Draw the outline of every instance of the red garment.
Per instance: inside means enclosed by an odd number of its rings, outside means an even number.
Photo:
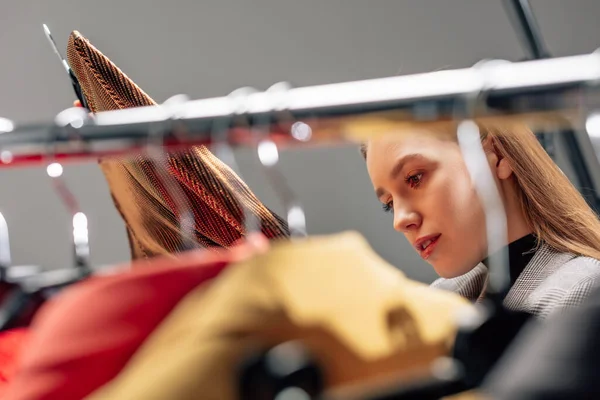
[[[7,387],[7,383],[12,379],[18,369],[21,353],[25,343],[29,336],[29,328],[17,328],[0,333],[0,398],[4,398],[4,393]]]
[[[8,326],[10,329],[0,333],[0,398],[4,398],[4,394],[8,383],[16,373],[20,359],[21,353],[25,347],[24,344],[29,335],[29,329],[25,328],[30,324],[34,314],[43,303],[43,299],[40,297],[33,302],[31,307]],[[16,286],[16,285],[5,282],[0,282],[0,305],[3,304],[7,297]]]
[[[20,369],[8,387],[4,399],[66,400],[83,398],[116,376],[151,332],[189,291],[219,274],[238,252],[225,252],[193,251],[176,259],[160,258],[138,263],[146,265],[118,274],[93,277],[66,290],[43,307],[33,321],[29,341],[24,351]]]

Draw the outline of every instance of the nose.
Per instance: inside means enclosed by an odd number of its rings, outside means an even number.
[[[404,233],[419,228],[421,224],[422,219],[420,215],[416,211],[408,209],[405,207],[397,207],[394,211],[394,229],[399,232]]]

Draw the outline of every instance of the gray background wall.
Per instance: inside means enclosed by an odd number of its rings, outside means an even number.
[[[280,80],[288,80],[299,86],[470,66],[484,57],[517,60],[525,56],[506,16],[500,0],[196,0],[146,1],[116,0],[88,1],[62,0],[3,0],[0,5],[0,50],[0,115],[22,122],[46,121],[71,104],[74,98],[69,82],[43,36],[41,24],[48,23],[61,49],[65,48],[69,32],[77,28],[159,102],[183,92],[194,98],[224,95],[239,87],[248,85],[263,89]],[[351,229],[361,231],[380,254],[418,280],[431,281],[434,272],[414,255],[402,236],[393,231],[390,216],[382,213],[370,187],[364,166],[354,147],[287,152],[282,155],[282,167],[306,208],[310,233],[321,234]],[[6,216],[11,232],[13,255],[16,263],[37,263],[51,268],[70,265],[70,221],[42,169],[0,170],[0,211]],[[121,220],[113,208],[103,177],[95,164],[67,167],[65,175],[90,219],[93,261],[98,266],[128,259],[129,254]],[[600,46],[600,3],[596,0],[533,0],[533,5],[550,50],[557,56],[590,52]],[[252,157],[244,153],[240,157],[246,181],[267,204],[280,211],[278,200],[261,175]]]

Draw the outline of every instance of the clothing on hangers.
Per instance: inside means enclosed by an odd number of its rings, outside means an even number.
[[[398,384],[403,379],[427,375],[434,359],[449,354],[456,331],[455,318],[457,313],[472,306],[458,295],[433,289],[408,279],[398,270],[377,256],[362,237],[354,232],[322,237],[311,237],[298,243],[276,242],[268,253],[228,267],[211,285],[191,291],[150,336],[119,375],[109,383],[88,397],[93,400],[108,399],[189,399],[196,398],[225,400],[237,398],[237,371],[245,356],[254,349],[293,340],[300,340],[320,363],[328,389],[335,390],[343,398],[370,389],[370,385]]]
[[[28,340],[23,349],[19,368],[9,384],[3,399],[53,399],[70,400],[81,399],[116,376],[151,332],[188,292],[193,289],[201,290],[203,285],[218,275],[230,262],[242,259],[251,253],[247,244],[236,246],[233,250],[216,252],[203,250],[181,253],[177,259],[158,257],[152,260],[140,260],[131,265],[118,267],[109,275],[98,275],[67,289],[41,309],[32,323]]]
[[[117,327],[113,346],[127,348],[110,370],[115,380],[91,396],[168,398],[166,389],[185,396],[197,395],[199,385],[224,389],[243,353],[259,341],[268,345],[300,338],[320,355],[331,386],[337,388],[388,378],[396,383],[420,368],[422,373],[435,357],[446,354],[455,332],[451,318],[437,314],[439,310],[450,311],[464,304],[451,294],[428,289],[390,274],[386,284],[400,289],[393,296],[384,284],[361,269],[355,270],[358,257],[331,256],[331,247],[311,263],[325,268],[301,278],[296,273],[305,265],[279,271],[272,265],[289,263],[287,254],[277,253],[257,258],[268,267],[260,266],[254,260],[234,267],[235,271],[252,271],[256,274],[229,271],[215,284],[195,286],[177,293],[180,298],[167,301],[171,308],[163,313],[153,314],[152,322],[142,319],[143,332],[136,332],[135,339],[122,339],[123,329]],[[282,220],[263,206],[242,181],[204,147],[169,153],[168,172],[177,182],[193,209],[196,223],[194,240],[206,247],[227,247],[245,234],[242,211],[233,192],[241,192],[248,206],[262,221],[263,232],[270,238],[287,236],[287,228]],[[184,248],[176,203],[157,176],[154,163],[141,155],[129,158],[106,158],[99,162],[110,187],[114,202],[126,223],[133,259],[175,254]],[[589,293],[589,286],[576,271],[595,271],[596,265],[585,258],[558,253],[545,246],[515,274],[513,290],[506,299],[507,306],[546,316],[556,309],[576,304]],[[91,101],[89,105],[93,112],[155,103],[85,39],[74,32],[69,42],[69,59]],[[114,361],[96,359],[95,346],[66,362],[63,355],[41,348],[46,339],[38,343],[36,360],[56,362],[52,368],[32,364],[30,371],[49,372],[51,386],[64,377],[52,375],[63,367],[96,360],[98,368]],[[46,338],[61,337],[106,339],[112,335],[87,335],[93,329],[102,332],[93,320],[83,331],[54,322],[66,317],[68,308],[62,303],[63,311],[46,311],[40,315],[40,326],[47,327]],[[474,300],[484,296],[487,271],[476,269],[471,275],[435,283],[441,288],[450,288]],[[373,309],[388,311],[385,327],[370,318],[379,314],[356,302],[363,299],[365,293]],[[110,310],[102,324],[125,320],[124,312],[109,301]],[[388,343],[376,352],[360,343],[378,343],[375,332],[387,332]],[[200,378],[189,370],[169,381],[165,379],[182,366],[199,366]],[[344,283],[362,296],[356,300],[343,290],[335,300],[321,296],[338,293]],[[124,308],[145,307],[148,300],[133,290],[134,300]],[[186,316],[188,324],[196,317],[202,321],[190,326],[195,329],[205,328],[200,335],[183,323]],[[334,271],[323,275],[329,278],[320,291],[318,284],[329,264]],[[288,249],[287,251],[303,262],[312,258]],[[78,341],[70,341],[69,351],[81,350]],[[131,364],[119,375],[120,370],[133,353]],[[538,283],[545,279],[555,282],[554,286]],[[194,312],[197,308],[205,311],[200,319]],[[576,273],[562,273],[570,266]],[[355,304],[356,310],[348,311],[348,304]],[[44,381],[31,378],[20,383]],[[346,305],[337,304],[338,299],[346,299]],[[123,281],[117,281],[112,289],[119,288]],[[449,301],[445,309],[438,300]],[[84,378],[75,382],[89,384]],[[335,269],[346,260],[344,268]],[[121,288],[114,293],[128,293]],[[101,371],[94,376],[106,377]],[[162,320],[175,306],[175,311]],[[149,334],[150,339],[139,349]],[[360,285],[371,284],[372,289]]]
[[[0,398],[4,398],[3,394],[8,384],[18,370],[22,353],[27,346],[30,332],[28,327],[39,308],[44,304],[45,300],[44,296],[34,296],[28,307],[24,311],[21,315],[9,322],[6,330],[0,333]],[[16,283],[0,282],[0,304],[5,304],[9,297],[15,293],[19,289]],[[7,317],[9,315],[4,313],[3,317]]]
[[[195,237],[190,239],[204,247],[228,247],[245,235],[243,211],[252,212],[259,219],[262,233],[269,238],[287,237],[289,233],[285,221],[263,205],[242,180],[226,165],[217,158],[205,146],[196,146],[186,150],[168,153],[168,173],[177,183],[185,195],[185,200],[192,209],[195,221]],[[165,166],[155,166],[145,155],[134,155],[126,157],[101,159],[100,165],[109,186],[114,203],[126,225],[133,259],[172,254],[184,249],[181,230],[178,223],[179,215],[173,195],[164,188],[155,169]],[[75,31],[70,36],[67,49],[68,62],[78,79],[91,111],[96,112],[144,106],[157,105],[154,101],[114,64],[79,33]],[[237,203],[239,198],[243,199],[244,208]]]
[[[30,334],[29,328],[15,328],[4,332],[0,332],[0,398],[5,398],[5,392],[8,386],[7,384],[11,381],[18,371],[20,364],[22,351],[26,347]]]

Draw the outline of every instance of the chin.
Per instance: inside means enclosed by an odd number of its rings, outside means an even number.
[[[450,279],[458,277],[467,273],[473,269],[476,265],[470,267],[457,268],[457,263],[449,263],[438,262],[434,263],[430,263],[433,267],[435,271],[441,278]]]

